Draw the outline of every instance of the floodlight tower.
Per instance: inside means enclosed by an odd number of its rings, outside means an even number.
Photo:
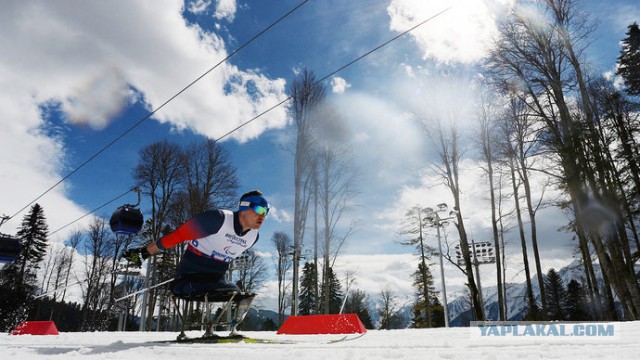
[[[449,220],[456,214],[456,211],[451,211],[447,218],[441,218],[438,213],[445,212],[449,209],[447,203],[441,203],[437,205],[438,209],[434,211],[432,208],[426,208],[425,220],[437,229],[438,246],[441,277],[441,284],[443,296],[443,304],[445,327],[449,327],[449,322],[447,300],[446,287],[444,273],[443,258],[440,229],[447,225]]]

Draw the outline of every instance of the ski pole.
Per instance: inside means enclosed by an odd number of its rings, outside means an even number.
[[[173,279],[170,279],[165,281],[149,287],[143,289],[130,294],[124,296],[114,300],[116,302],[118,302],[125,299],[147,291],[163,285],[173,281]]]
[[[71,287],[79,284],[84,281],[81,280],[76,282],[60,288],[57,288],[53,290],[39,295],[35,297],[34,298],[34,299],[38,299],[48,295],[51,294],[55,293],[58,291]]]

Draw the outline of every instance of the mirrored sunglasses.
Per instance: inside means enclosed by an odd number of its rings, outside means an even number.
[[[269,209],[268,207],[260,206],[262,205],[250,204],[251,208],[256,214],[261,215],[267,215],[269,211]]]

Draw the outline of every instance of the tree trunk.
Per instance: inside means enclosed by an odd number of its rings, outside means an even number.
[[[509,167],[511,171],[511,178],[517,221],[522,252],[523,262],[525,273],[527,289],[526,291],[529,308],[529,315],[535,318],[529,320],[537,320],[539,317],[537,305],[533,291],[532,283],[529,264],[526,237],[524,231],[524,227],[520,205],[518,185],[518,181],[516,177],[516,168],[512,158],[509,161]],[[542,318],[546,318],[546,313],[542,314]]]

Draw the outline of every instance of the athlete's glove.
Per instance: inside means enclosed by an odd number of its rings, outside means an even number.
[[[145,246],[145,247],[136,248],[128,249],[122,254],[122,258],[126,260],[131,264],[135,264],[138,268],[142,266],[142,262],[147,259],[150,255]]]

